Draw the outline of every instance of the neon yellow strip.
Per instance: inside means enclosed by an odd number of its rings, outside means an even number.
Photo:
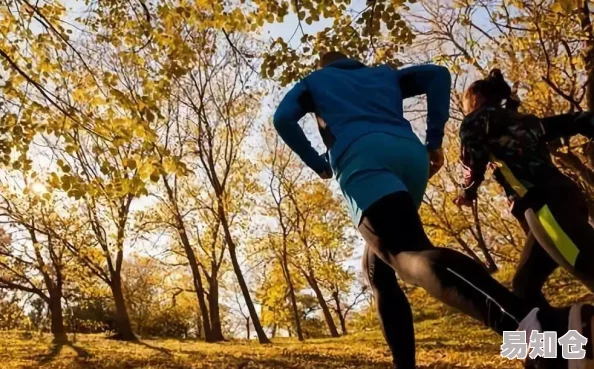
[[[509,167],[503,162],[499,160],[491,154],[491,161],[497,164],[506,180],[511,186],[517,194],[518,193],[522,198],[527,192],[527,190],[521,183],[513,174]]]
[[[571,266],[575,266],[576,259],[580,251],[574,243],[560,227],[547,205],[546,205],[539,210],[537,214],[540,222],[547,233],[551,238],[556,247],[565,259],[569,262]]]

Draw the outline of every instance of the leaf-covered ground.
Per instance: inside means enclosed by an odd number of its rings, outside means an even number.
[[[208,344],[200,342],[171,340],[145,340],[138,344],[115,342],[98,335],[77,335],[75,343],[62,346],[52,346],[48,337],[30,336],[17,332],[0,334],[0,366],[4,369],[30,368],[65,369],[130,369],[134,368],[151,369],[228,368],[248,369],[253,368],[303,369],[318,368],[356,368],[385,369],[390,368],[390,360],[387,348],[381,336],[375,332],[353,335],[338,339],[314,339],[301,343],[288,339],[276,339],[272,345],[262,346],[254,342],[237,341],[220,344]],[[459,315],[424,321],[417,326],[418,345],[418,360],[421,368],[521,368],[519,364],[499,357],[500,338]]]
[[[144,340],[140,343],[128,343],[112,341],[101,335],[78,335],[73,339],[74,343],[61,346],[52,346],[50,336],[29,335],[16,332],[0,332],[0,369],[23,369],[27,368],[60,369],[251,369],[259,368],[290,369],[319,369],[336,368],[389,369],[391,361],[387,347],[379,332],[358,333],[337,339],[311,339],[303,343],[290,339],[275,339],[272,345],[262,346],[255,342],[241,341],[232,341],[220,344],[211,344],[195,341],[165,340]],[[413,304],[416,321],[417,351],[418,368],[426,369],[439,368],[508,369],[523,368],[519,361],[509,361],[499,356],[501,338],[473,321],[442,306],[419,289],[407,293]],[[545,292],[554,305],[560,306],[579,301],[593,302],[593,296],[571,278],[556,272]],[[497,278],[504,281],[511,279],[509,273],[503,270]]]

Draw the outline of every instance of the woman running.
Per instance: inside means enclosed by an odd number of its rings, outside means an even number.
[[[594,262],[594,230],[588,222],[588,209],[581,191],[577,185],[559,171],[552,160],[546,143],[555,139],[580,134],[590,138],[594,137],[594,118],[590,112],[566,114],[541,119],[536,116],[517,112],[520,100],[512,97],[512,91],[499,70],[494,69],[486,79],[474,82],[466,91],[462,100],[466,116],[460,127],[460,134],[462,149],[461,159],[464,167],[464,193],[456,202],[460,205],[470,205],[477,197],[477,191],[484,179],[484,175],[489,164],[495,167],[494,177],[503,188],[512,205],[512,213],[528,235],[513,282],[514,291],[519,295],[537,303],[541,306],[549,306],[542,293],[544,284],[553,271],[560,265],[581,281],[589,290],[594,292],[594,269],[590,263]],[[503,100],[507,101],[506,107],[502,107]]]
[[[369,67],[340,53],[333,52],[324,55],[320,62],[321,69],[312,73],[294,86],[282,100],[274,115],[274,126],[283,140],[304,162],[322,178],[331,178],[334,171],[347,203],[353,220],[367,244],[366,261],[369,279],[374,291],[383,330],[393,353],[395,366],[400,369],[415,369],[413,321],[410,306],[396,279],[394,270],[403,281],[420,286],[434,297],[476,319],[500,334],[504,331],[554,330],[563,336],[571,323],[581,326],[581,306],[572,308],[570,313],[550,308],[541,308],[507,290],[470,258],[452,249],[435,247],[426,236],[417,211],[429,176],[436,173],[443,163],[442,143],[444,127],[449,117],[450,85],[450,72],[442,67],[427,65],[395,70],[387,66]],[[428,111],[426,146],[422,144],[403,115],[403,99],[422,94],[427,95]],[[306,113],[316,113],[329,156],[319,155],[308,140],[298,122]],[[568,361],[553,361],[559,367],[566,366]]]

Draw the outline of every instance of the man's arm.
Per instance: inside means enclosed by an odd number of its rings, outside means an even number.
[[[427,120],[426,142],[428,150],[435,150],[441,148],[444,134],[444,127],[449,118],[450,102],[451,80],[450,72],[447,68],[440,66],[428,64],[424,65],[409,67],[397,71],[399,74],[399,84],[404,98],[408,98],[424,94],[427,96],[427,109],[428,113]]]
[[[486,140],[487,131],[486,131],[488,116],[478,117],[472,120],[464,120],[460,129],[461,151],[461,160],[463,167],[464,178],[462,185],[464,192],[464,198],[468,200],[476,200],[478,189],[484,180],[484,176],[489,162],[489,153]]]
[[[298,123],[301,118],[309,112],[313,112],[313,107],[311,103],[311,98],[304,82],[300,81],[288,92],[279,105],[274,115],[273,122],[276,130],[281,138],[301,159],[306,165],[319,174],[331,171],[328,163],[313,147],[301,128]]]

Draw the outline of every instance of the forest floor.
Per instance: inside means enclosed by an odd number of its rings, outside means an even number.
[[[58,346],[52,344],[49,335],[42,336],[13,332],[0,332],[0,369],[216,369],[254,369],[259,368],[282,369],[328,369],[333,368],[356,369],[391,369],[390,353],[379,331],[352,334],[336,339],[309,339],[302,343],[294,339],[276,338],[271,345],[259,345],[256,341],[239,340],[216,344],[187,340],[143,340],[138,343],[127,343],[110,340],[101,335],[76,335],[72,343]],[[409,294],[415,312],[417,345],[417,362],[420,369],[472,368],[477,369],[519,369],[523,367],[521,362],[504,359],[500,355],[501,338],[470,319],[442,306],[422,291],[416,289]],[[578,301],[592,301],[593,296],[569,278],[554,279],[546,290],[554,305],[559,306]]]
[[[232,341],[220,344],[211,344],[195,341],[165,340],[144,340],[139,343],[125,343],[109,340],[100,335],[77,335],[75,343],[53,347],[48,336],[44,339],[38,336],[30,337],[20,333],[0,333],[0,369],[25,369],[33,368],[56,369],[204,369],[224,368],[235,369],[267,368],[282,369],[318,369],[335,368],[390,369],[390,357],[386,345],[379,332],[359,333],[336,339],[312,339],[302,343],[289,339],[275,339],[272,345],[262,346],[255,342],[241,341]],[[459,315],[449,315],[443,318],[426,320],[417,324],[417,355],[420,368],[521,368],[520,362],[511,362],[499,356],[501,340],[498,336]]]

